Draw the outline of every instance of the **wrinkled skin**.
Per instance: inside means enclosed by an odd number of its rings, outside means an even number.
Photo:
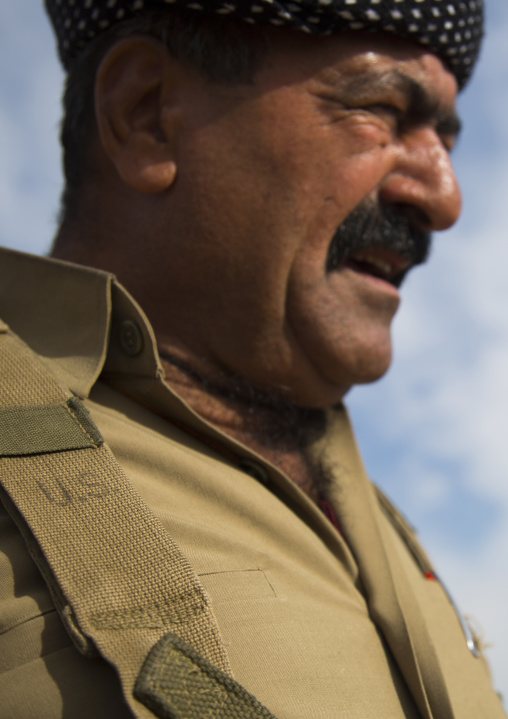
[[[107,76],[107,62],[99,78],[98,103],[102,141],[118,174],[102,172],[108,191],[95,190],[108,222],[92,230],[98,239],[105,226],[109,238],[87,262],[115,271],[146,310],[154,326],[160,347],[212,379],[234,374],[264,390],[278,393],[291,402],[310,407],[327,407],[339,401],[353,384],[373,381],[385,372],[391,359],[390,325],[400,300],[395,278],[408,270],[408,257],[386,248],[329,269],[330,247],[339,227],[359,205],[386,206],[407,217],[413,227],[426,231],[445,229],[457,220],[461,199],[449,155],[458,128],[454,112],[457,88],[455,79],[438,58],[415,44],[379,35],[354,32],[322,38],[275,30],[267,57],[252,84],[220,85],[209,83],[192,70],[178,67],[157,49],[130,46]],[[129,96],[124,116],[117,122],[123,100],[146,77],[151,89],[133,109],[134,99]],[[373,259],[389,268],[384,278],[371,271]],[[131,137],[148,137],[151,142],[130,142]],[[117,130],[108,141],[108,123]],[[121,85],[123,70],[130,81]],[[172,167],[165,160],[170,148]]]
[[[395,206],[425,231],[448,228],[459,216],[460,195],[449,157],[455,131],[453,113],[456,91],[455,80],[436,57],[409,44],[393,49],[393,41],[353,35],[340,39],[289,38],[286,46],[278,46],[250,89],[220,91],[216,97],[201,97],[200,117],[184,139],[184,153],[188,160],[177,177],[191,223],[182,262],[186,275],[178,284],[178,296],[186,295],[194,336],[200,340],[195,357],[205,356],[213,365],[235,373],[264,388],[280,390],[293,401],[309,406],[326,406],[340,399],[352,384],[375,380],[385,372],[391,359],[390,324],[399,303],[399,294],[393,285],[346,266],[327,272],[326,262],[332,237],[345,218],[364,200]],[[431,112],[411,105],[411,93],[400,79],[401,73],[420,85],[435,105]]]

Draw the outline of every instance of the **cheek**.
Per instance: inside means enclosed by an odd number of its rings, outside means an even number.
[[[355,279],[345,273],[335,273],[313,287],[306,284],[301,275],[291,283],[287,307],[288,328],[295,344],[327,381],[335,385],[364,383],[376,380],[387,370],[391,359],[390,325],[398,305],[398,300],[392,296],[382,297],[364,290]]]
[[[296,204],[295,215],[301,220],[300,231],[300,243],[296,259],[302,279],[309,284],[323,278],[329,248],[333,237],[340,226],[353,210],[368,198],[375,198],[378,188],[389,171],[391,160],[388,152],[382,149],[378,149],[358,155],[347,157],[342,153],[329,153],[328,158],[320,163],[311,164],[305,182],[299,186],[299,200]]]
[[[315,134],[309,133],[300,138],[295,137],[288,147],[288,152],[282,155],[274,168],[286,188],[290,187],[298,198],[297,211],[302,218],[313,214],[319,224],[318,214],[323,211],[323,222],[329,221],[333,230],[368,196],[374,194],[396,162],[396,147],[390,141],[390,135],[374,123],[357,121],[315,128]],[[334,212],[329,211],[334,205]]]
[[[336,196],[343,206],[348,215],[366,196],[371,194],[378,188],[392,168],[395,158],[395,149],[390,145],[375,144],[359,137],[357,132],[351,139],[351,145],[347,148],[333,156],[332,174],[331,183],[335,187]],[[366,131],[359,134],[376,134],[365,128],[361,129]]]

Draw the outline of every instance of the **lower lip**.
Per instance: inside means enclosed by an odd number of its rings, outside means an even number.
[[[357,277],[361,277],[364,281],[376,287],[397,297],[400,296],[398,289],[388,281],[352,266],[346,263],[345,268],[356,275]]]

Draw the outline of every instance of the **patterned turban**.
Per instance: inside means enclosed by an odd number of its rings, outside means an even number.
[[[60,58],[67,71],[74,60],[89,41],[111,26],[146,10],[168,7],[198,12],[212,16],[237,18],[251,24],[293,28],[311,34],[326,35],[346,30],[365,30],[389,33],[409,39],[427,47],[442,60],[456,77],[460,88],[464,86],[471,74],[479,53],[483,31],[483,0],[44,0],[56,33]]]

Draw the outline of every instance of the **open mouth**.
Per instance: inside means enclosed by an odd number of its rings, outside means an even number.
[[[411,261],[394,251],[384,247],[373,247],[360,250],[349,256],[343,265],[359,273],[370,275],[383,280],[397,287],[399,286],[408,270],[411,268]]]

